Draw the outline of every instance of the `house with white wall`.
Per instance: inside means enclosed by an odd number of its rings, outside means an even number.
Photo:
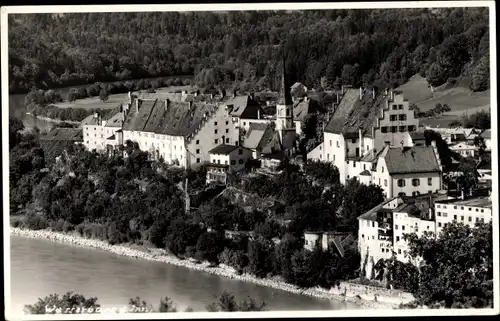
[[[484,140],[485,144],[485,150],[490,151],[491,151],[492,147],[492,140],[491,133],[491,129],[486,129],[488,130],[484,130],[480,135]]]
[[[442,189],[442,168],[435,143],[433,143],[433,146],[393,147],[388,144],[378,156],[376,165],[372,171],[372,182],[382,188],[387,198],[395,197],[400,195],[413,196],[436,192]]]
[[[465,142],[460,142],[460,143],[450,146],[450,150],[459,154],[464,157],[474,157],[478,155],[479,149],[477,146],[469,144]]]
[[[402,143],[405,147],[413,145],[408,133],[416,131],[419,125],[418,120],[414,116],[414,112],[409,107],[409,102],[404,98],[402,91],[387,91],[383,93],[367,92],[361,88],[354,89],[344,86],[340,100],[324,130],[324,138],[322,143],[308,153],[307,158],[331,162],[339,169],[341,182],[345,183],[348,178],[359,177],[360,173],[368,169],[370,163],[376,154],[380,152],[386,144],[393,146],[398,146]]]
[[[248,160],[252,158],[252,151],[242,146],[221,144],[209,151],[210,161],[207,165],[207,184],[213,182],[217,182],[225,184],[227,183],[227,174],[238,172],[245,169],[245,165]]]

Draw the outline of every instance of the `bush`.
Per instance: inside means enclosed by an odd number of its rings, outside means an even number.
[[[47,220],[43,216],[35,214],[36,215],[29,216],[26,221],[26,226],[28,229],[37,230],[45,229],[49,226]]]
[[[65,233],[69,232],[73,230],[74,230],[74,225],[66,221],[65,220],[62,228],[62,229]]]
[[[63,227],[65,222],[65,220],[61,218],[62,219],[60,219],[54,224],[53,229],[54,230],[59,232],[63,231]]]
[[[83,237],[84,235],[84,223],[79,223],[81,224],[76,225],[75,230],[79,235],[79,236]]]

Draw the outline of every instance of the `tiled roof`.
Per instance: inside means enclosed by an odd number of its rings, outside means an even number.
[[[239,146],[234,145],[230,145],[222,144],[218,146],[209,151],[209,153],[214,154],[228,154],[235,150],[239,148]]]
[[[82,129],[78,128],[54,128],[46,135],[40,138],[41,140],[54,141],[68,140],[69,141],[81,141],[83,140],[83,136]]]
[[[363,134],[367,137],[372,137],[372,128],[375,124],[377,119],[380,115],[382,108],[383,110],[386,99],[386,95],[380,94],[373,99],[372,95],[365,93],[361,100],[359,96],[359,89],[347,88],[325,129],[325,132],[347,135],[357,135],[360,127],[363,129]]]
[[[288,150],[293,148],[295,146],[296,136],[296,131],[294,130],[288,130],[284,132],[283,137],[281,141],[281,145],[284,150]]]
[[[488,129],[484,131],[479,135],[485,139],[491,139],[491,129]]]
[[[387,153],[384,157],[387,167],[389,173],[392,174],[415,173],[430,172],[440,172],[440,167],[434,151],[433,147],[429,146],[415,146],[408,149],[407,148],[403,149],[395,147],[387,148]]]
[[[81,123],[81,126],[90,125],[99,125],[99,123],[100,125],[98,117],[97,119],[94,114],[92,114],[83,119]]]
[[[122,112],[118,112],[109,118],[106,122],[105,128],[106,127],[119,127],[121,128],[123,124],[125,118]]]
[[[302,85],[302,83],[298,82],[296,82],[289,88],[294,89]]]
[[[300,102],[296,103],[293,109],[294,117],[294,121],[303,121],[308,114],[311,114],[316,112],[316,102],[312,100],[309,99],[308,101],[302,100]]]
[[[358,220],[361,219],[372,221],[376,221],[377,217],[377,212],[381,210],[385,205],[395,199],[396,198],[393,198],[386,200],[378,205],[371,209],[367,212],[358,217]]]
[[[234,117],[241,117],[242,114],[245,110],[248,105],[248,103],[250,99],[251,98],[246,95],[242,96],[237,96],[230,99],[226,102],[226,106],[232,106],[232,111],[231,109],[230,115]]]
[[[194,133],[199,127],[207,116],[211,114],[217,107],[216,106],[198,102],[192,103],[168,101],[158,101],[146,100],[144,101],[139,101],[139,111],[137,112],[134,101],[131,107],[129,114],[124,124],[123,129],[133,131],[144,131],[173,136],[188,136]]]
[[[359,175],[366,176],[371,176],[371,175],[370,171],[366,170],[362,171]]]
[[[273,136],[274,132],[268,124],[252,123],[250,125],[244,141],[243,146],[250,149],[261,149],[271,141]]]

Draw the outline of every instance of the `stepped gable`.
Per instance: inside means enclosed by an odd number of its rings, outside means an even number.
[[[440,172],[440,166],[432,146],[414,146],[407,150],[404,150],[400,148],[392,147],[385,149],[387,150],[386,154],[382,156],[385,160],[389,174],[417,173],[428,172]]]
[[[385,95],[379,94],[374,100],[371,94],[365,93],[361,100],[359,96],[359,89],[348,88],[344,94],[338,106],[330,119],[329,123],[325,128],[325,132],[328,132],[338,134],[342,134],[345,136],[358,136],[360,126],[363,130],[363,134],[367,137],[372,137],[372,128],[376,123],[377,119],[381,115],[381,111],[384,107],[386,99]]]

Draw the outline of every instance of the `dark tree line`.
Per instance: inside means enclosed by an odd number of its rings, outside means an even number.
[[[438,9],[344,10],[314,10],[289,12],[279,11],[253,11],[221,13],[214,12],[88,13],[56,15],[47,14],[9,15],[9,89],[11,93],[26,92],[34,86],[41,88],[65,87],[91,83],[165,76],[195,75],[195,82],[203,87],[238,82],[241,89],[266,88],[277,89],[277,63],[282,51],[286,52],[288,69],[295,80],[301,81],[312,88],[320,86],[331,88],[344,84],[386,87],[403,83],[414,74],[419,73],[426,77],[432,86],[438,86],[465,73],[471,75],[471,90],[486,90],[489,85],[489,41],[487,8],[444,8]]]

